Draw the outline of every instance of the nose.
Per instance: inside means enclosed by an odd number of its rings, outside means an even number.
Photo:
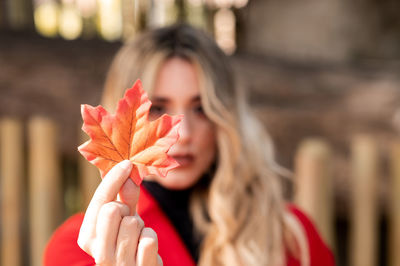
[[[181,123],[178,133],[179,131],[179,138],[178,142],[182,143],[186,143],[190,142],[192,130],[191,131],[191,126],[190,119],[184,116],[181,122]]]

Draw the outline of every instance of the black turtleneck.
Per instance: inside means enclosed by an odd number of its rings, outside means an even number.
[[[194,233],[193,223],[189,211],[189,202],[192,189],[180,190],[169,190],[159,185],[158,183],[150,181],[143,181],[143,184],[146,189],[156,200],[164,212],[170,220],[181,237],[193,258],[196,262],[198,261],[200,240]]]

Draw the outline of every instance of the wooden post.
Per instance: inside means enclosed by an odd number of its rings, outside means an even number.
[[[400,255],[399,251],[400,243],[400,140],[396,140],[393,144],[391,148],[390,168],[391,168],[390,196],[389,227],[389,258],[390,266],[400,266]]]
[[[122,8],[123,30],[123,40],[127,40],[135,34],[137,30],[137,25],[139,10],[138,11],[140,1],[138,1],[122,0]]]
[[[295,192],[294,201],[299,206],[312,218],[324,239],[330,247],[334,247],[333,220],[333,192],[334,190],[332,176],[332,159],[331,150],[328,144],[324,141],[320,139],[307,139],[301,143],[297,152],[295,160]]]
[[[80,189],[82,196],[84,208],[85,210],[88,205],[95,191],[101,180],[100,174],[98,168],[87,161],[84,157],[79,154],[79,181]],[[81,143],[83,143],[88,140],[88,136],[81,131],[80,135]]]
[[[353,193],[351,215],[350,258],[352,262],[348,265],[357,266],[375,266],[377,262],[377,243],[378,239],[377,222],[378,215],[377,208],[377,195],[379,163],[378,150],[375,142],[370,136],[360,135],[353,138],[351,150],[352,156],[351,165],[352,189]]]
[[[31,266],[38,266],[42,265],[42,257],[45,245],[60,220],[61,208],[60,200],[62,196],[60,188],[59,156],[57,152],[57,134],[56,125],[50,120],[43,118],[33,118],[29,123],[29,174],[30,192],[29,196],[30,200],[30,234]]]
[[[26,0],[9,0],[6,4],[8,16],[8,23],[12,29],[34,28],[33,27],[33,7],[32,2],[34,1]]]
[[[22,208],[23,183],[22,179],[24,166],[23,153],[23,127],[21,122],[15,119],[2,119],[0,123],[0,164],[1,212],[1,230],[2,234],[1,245],[1,265],[13,265],[17,266],[21,265],[22,252],[21,251],[21,230]]]

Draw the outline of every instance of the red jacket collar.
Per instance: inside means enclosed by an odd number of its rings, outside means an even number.
[[[196,264],[178,233],[156,201],[146,189],[143,185],[141,188],[137,210],[138,213],[144,221],[146,227],[150,227],[158,234],[159,254],[163,260],[163,266],[194,266]]]

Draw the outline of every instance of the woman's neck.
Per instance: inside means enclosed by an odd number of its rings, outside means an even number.
[[[172,223],[191,254],[194,260],[197,261],[198,257],[200,241],[195,235],[192,219],[189,210],[189,204],[191,195],[193,188],[182,190],[170,190],[153,181],[143,181],[143,186],[155,199],[163,211]]]

